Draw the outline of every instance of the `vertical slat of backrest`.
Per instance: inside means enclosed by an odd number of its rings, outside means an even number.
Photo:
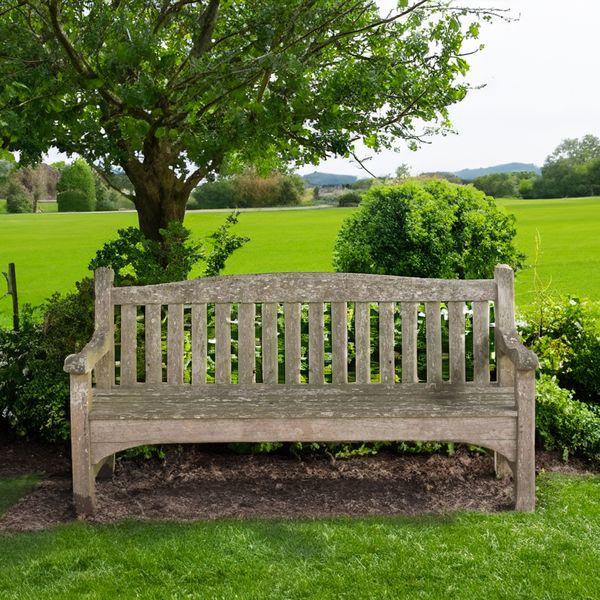
[[[418,303],[414,302],[403,302],[401,306],[402,348],[402,381],[405,383],[418,383],[417,364],[417,333],[418,323],[417,319],[418,307]]]
[[[318,385],[324,383],[324,304],[320,302],[309,303],[309,344],[308,348],[309,364],[309,383]]]
[[[129,304],[121,306],[121,349],[120,372],[120,385],[134,385],[137,381],[137,367],[136,360],[137,338],[137,322],[136,318],[137,312],[137,306]]]
[[[449,375],[451,383],[464,383],[466,379],[465,350],[465,306],[463,302],[448,302],[449,329],[449,342],[450,364]]]
[[[216,331],[215,340],[215,380],[217,384],[226,384],[231,383],[231,304],[227,303],[217,303],[215,306],[215,327]]]
[[[278,307],[277,303],[264,303],[261,309],[262,331],[262,379],[263,383],[274,384],[278,382],[278,346],[277,329]]]
[[[383,383],[393,383],[395,370],[394,351],[394,312],[395,306],[393,302],[379,302],[379,348],[380,370],[380,381]]]
[[[145,306],[145,316],[144,320],[145,336],[145,359],[146,383],[154,384],[162,382],[162,356],[161,333],[161,304],[150,304]]]
[[[348,382],[348,343],[347,320],[347,302],[331,302],[332,318],[332,383],[342,384]]]
[[[100,389],[108,389],[114,385],[115,362],[114,355],[114,306],[112,302],[111,293],[114,281],[114,273],[112,269],[104,268],[100,268],[95,271],[95,329],[105,331],[108,337],[110,346],[108,352],[97,364],[95,370],[96,386]]]
[[[238,382],[242,384],[250,384],[255,382],[256,360],[255,361],[256,341],[255,318],[256,317],[255,304],[251,303],[240,303],[238,307]]]
[[[475,301],[473,304],[473,344],[474,366],[474,382],[481,385],[489,383],[490,379],[490,357],[489,334],[489,302],[485,301]]]
[[[370,383],[371,379],[370,350],[370,304],[365,302],[360,302],[355,304],[355,340],[356,362],[356,383]]]
[[[183,384],[183,379],[184,325],[183,326],[184,314],[184,306],[181,304],[168,304],[167,331],[167,382],[173,384]]]
[[[495,270],[495,279],[497,283],[497,301],[495,304],[495,335],[497,336],[500,331],[507,333],[515,329],[514,310],[515,310],[514,299],[514,272],[508,265],[498,265]],[[498,381],[501,386],[509,386],[514,384],[514,368],[508,357],[503,355],[498,349],[498,343],[494,344],[496,349],[497,363]]]
[[[296,302],[291,303],[284,303],[285,341],[285,382],[289,384],[295,384],[300,382],[301,341],[300,333],[301,309],[301,304]]]
[[[442,381],[441,339],[441,323],[440,302],[434,301],[425,302],[426,310],[427,364],[427,382],[432,383],[438,383]]]
[[[191,334],[192,354],[192,384],[195,385],[206,383],[207,364],[207,304],[194,304],[192,307],[192,330]]]

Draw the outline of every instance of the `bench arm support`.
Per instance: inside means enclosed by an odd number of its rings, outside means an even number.
[[[110,349],[110,338],[106,331],[96,330],[93,335],[90,341],[79,353],[67,356],[64,363],[64,371],[73,375],[81,375],[89,373],[94,368],[97,363]]]
[[[517,370],[535,370],[540,366],[536,355],[522,344],[518,333],[514,329],[507,332],[500,331],[497,337],[496,342],[499,350],[509,358]]]

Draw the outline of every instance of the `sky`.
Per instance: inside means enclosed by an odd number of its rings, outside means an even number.
[[[403,147],[399,153],[387,152],[377,155],[364,148],[357,153],[360,159],[369,158],[365,165],[377,176],[393,173],[401,163],[408,164],[413,174],[431,171],[455,171],[465,168],[476,168],[511,162],[533,163],[539,166],[563,139],[579,137],[589,133],[600,137],[600,0],[481,0],[477,2],[468,0],[460,4],[471,6],[509,8],[511,16],[519,20],[508,23],[497,21],[482,28],[479,41],[486,45],[483,51],[467,59],[471,67],[467,80],[472,86],[485,85],[483,89],[471,91],[463,101],[450,108],[450,117],[456,134],[433,137],[415,153]],[[298,171],[304,174],[315,170],[368,177],[351,159],[330,159],[317,166],[306,166]],[[395,3],[381,1],[381,5],[390,6]]]

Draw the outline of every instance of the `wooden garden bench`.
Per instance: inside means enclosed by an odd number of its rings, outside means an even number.
[[[426,440],[464,442],[492,449],[508,463],[514,476],[516,510],[530,511],[535,508],[534,439],[535,355],[520,344],[514,321],[513,271],[508,266],[497,266],[494,280],[449,280],[338,273],[287,273],[217,277],[141,287],[113,287],[114,273],[108,269],[96,270],[95,334],[81,352],[66,357],[65,370],[71,374],[71,423],[74,503],[79,514],[92,514],[95,508],[95,479],[99,472],[111,475],[116,452],[144,444],[208,442]]]

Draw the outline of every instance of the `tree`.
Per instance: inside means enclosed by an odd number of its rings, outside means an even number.
[[[499,263],[506,263],[518,269],[525,257],[514,246],[515,228],[514,217],[499,210],[493,200],[471,186],[456,185],[442,180],[433,180],[422,183],[410,182],[398,186],[373,188],[365,195],[358,210],[345,221],[337,237],[334,249],[334,267],[336,271],[373,273],[425,277],[464,278],[493,278],[494,266]]]
[[[430,124],[426,132],[449,128],[447,107],[463,99],[468,88],[463,78],[469,68],[464,56],[479,33],[479,23],[497,14],[488,9],[467,9],[431,0],[401,1],[397,10],[383,17],[372,0],[308,0],[247,2],[152,0],[67,2],[63,0],[9,0],[0,3],[0,36],[3,46],[0,70],[0,138],[6,148],[19,150],[24,161],[36,159],[52,145],[65,153],[77,153],[109,175],[117,164],[131,181],[141,229],[148,238],[160,239],[159,230],[172,221],[182,222],[189,193],[204,179],[215,177],[229,161],[250,165],[270,156],[278,161],[314,162],[331,154],[349,155],[360,138],[372,149],[392,147],[399,138],[415,142],[422,138],[421,124]]]
[[[411,173],[410,171],[410,167],[407,163],[402,163],[396,168],[395,175],[397,179],[405,179],[409,177]]]
[[[487,195],[497,198],[519,197],[518,181],[514,173],[493,173],[475,178],[472,183],[476,188],[482,191]]]
[[[33,201],[31,196],[27,189],[15,178],[11,178],[8,183],[6,192],[7,200],[7,213],[28,213],[32,212]]]
[[[95,209],[96,200],[94,180],[91,168],[84,159],[78,159],[71,164],[64,168],[57,186],[58,193],[57,198],[59,212],[74,211],[91,211]]]

